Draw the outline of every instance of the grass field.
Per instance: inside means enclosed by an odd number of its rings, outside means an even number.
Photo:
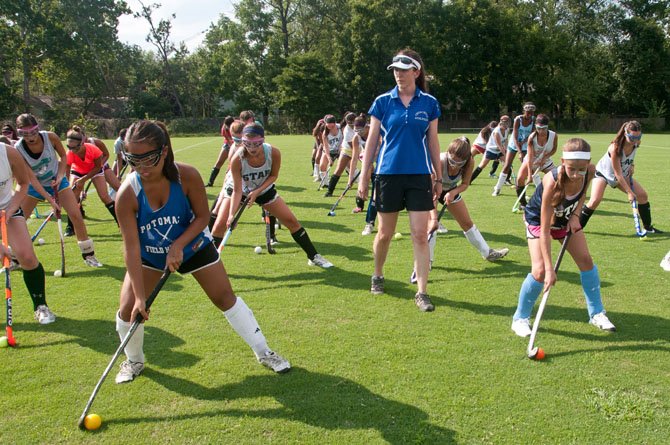
[[[114,385],[115,368],[99,394],[91,411],[102,415],[103,427],[95,432],[80,432],[75,424],[93,388],[119,343],[113,323],[124,269],[119,232],[93,192],[86,203],[88,228],[104,268],[97,270],[84,266],[73,238],[67,240],[68,277],[56,278],[51,274],[60,265],[56,225],[50,223],[43,233],[46,244],[35,249],[47,272],[48,301],[59,320],[43,327],[32,319],[32,307],[19,271],[13,273],[15,332],[20,348],[0,350],[0,443],[273,443],[352,444],[541,443],[667,443],[670,429],[670,275],[658,266],[670,246],[670,235],[658,235],[643,243],[636,238],[626,194],[609,189],[586,231],[591,253],[601,272],[603,300],[618,332],[607,334],[589,325],[576,266],[566,257],[545,313],[538,340],[548,355],[542,363],[525,358],[526,341],[509,330],[519,288],[530,267],[521,216],[510,213],[516,193],[507,186],[500,197],[490,197],[493,183],[485,171],[464,196],[474,221],[492,247],[510,247],[508,258],[496,263],[485,262],[469,244],[453,220],[447,219],[448,234],[438,236],[437,256],[428,286],[437,311],[423,314],[413,305],[414,286],[407,282],[413,266],[410,236],[392,242],[386,269],[386,295],[374,296],[369,293],[373,237],[361,237],[365,216],[351,214],[354,192],[345,197],[334,218],[325,216],[336,198],[323,198],[310,174],[311,139],[306,136],[279,136],[267,138],[284,153],[278,189],[308,231],[318,250],[336,265],[330,271],[307,266],[305,256],[284,228],[278,232],[277,255],[254,255],[253,246],[264,245],[264,228],[257,208],[245,213],[222,256],[235,290],[254,311],[272,347],[290,360],[294,368],[289,374],[276,375],[262,368],[222,315],[208,301],[192,277],[172,276],[156,301],[145,334],[147,369],[133,384]],[[666,179],[670,166],[670,137],[645,134],[636,162],[636,177],[648,190],[656,225],[670,232],[670,196]],[[206,180],[221,143],[218,137],[173,139],[177,159],[197,166]],[[589,134],[596,161],[604,152],[612,134]],[[398,230],[408,235],[408,217],[402,214]],[[441,134],[443,150],[454,135]],[[32,234],[40,220],[28,222]],[[209,188],[210,201],[219,189]]]

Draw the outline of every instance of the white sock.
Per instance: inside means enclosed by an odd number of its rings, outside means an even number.
[[[134,362],[139,362],[144,363],[145,359],[143,352],[144,328],[144,323],[141,323],[136,330],[130,340],[125,347],[124,351],[129,361]],[[117,310],[116,317],[116,329],[122,342],[124,340],[131,327],[131,322],[126,322],[121,319]]]
[[[477,249],[485,259],[488,255],[490,250],[489,246],[475,225],[473,225],[467,232],[463,232],[469,242]]]
[[[433,237],[429,237],[428,242],[430,254],[430,262],[432,263],[434,259],[435,250],[437,238],[437,233],[433,233]]]
[[[228,321],[237,333],[252,349],[258,358],[265,355],[270,349],[264,336],[251,310],[241,298],[237,297],[236,303],[224,313]]]
[[[496,190],[501,190],[509,174],[501,173],[498,179],[497,183],[495,187]]]
[[[81,251],[81,253],[85,255],[94,253],[94,246],[93,242],[90,238],[82,241],[78,241],[78,245]]]
[[[534,174],[536,175],[533,175],[532,179],[535,186],[538,187],[542,180],[539,174]]]
[[[313,170],[313,176],[316,177],[317,177],[319,172],[319,168],[318,164],[315,164]]]

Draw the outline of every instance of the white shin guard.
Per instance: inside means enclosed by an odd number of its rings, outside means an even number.
[[[139,362],[144,363],[145,359],[143,352],[144,330],[144,323],[141,323],[136,330],[130,340],[125,347],[124,351],[128,359],[133,362]],[[117,310],[116,317],[116,329],[122,342],[124,340],[131,327],[131,322],[122,321]]]
[[[257,357],[263,356],[270,350],[266,340],[251,310],[241,298],[237,297],[236,303],[229,309],[223,312],[226,318],[235,331],[253,350]]]
[[[90,238],[83,241],[78,241],[78,245],[83,255],[94,253],[94,247],[93,242]]]
[[[468,231],[464,232],[465,236],[472,246],[473,245],[479,252],[485,258],[489,255],[490,247],[484,239],[480,232],[474,224]]]
[[[501,173],[498,179],[497,183],[495,187],[496,190],[501,190],[507,179],[508,175],[509,174]]]

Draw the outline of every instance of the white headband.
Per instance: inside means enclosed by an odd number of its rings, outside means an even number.
[[[591,158],[591,153],[589,152],[578,151],[570,152],[563,151],[562,158],[562,159],[567,160],[590,160]]]

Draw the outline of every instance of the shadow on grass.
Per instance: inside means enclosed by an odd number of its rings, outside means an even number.
[[[582,340],[612,343],[645,342],[649,345],[635,345],[641,348],[654,348],[653,343],[660,341],[670,342],[670,320],[654,316],[641,314],[608,312],[608,316],[617,327],[617,333],[606,333],[593,327],[592,333],[576,332],[547,328],[545,322],[549,320],[568,320],[587,323],[589,319],[585,303],[583,308],[566,307],[551,305],[551,297],[543,315],[540,328],[541,332]],[[473,303],[465,301],[459,301],[442,298],[443,303],[448,307],[480,314],[508,317],[510,324],[515,310],[515,301],[509,306]],[[660,350],[670,352],[670,345],[664,345]]]
[[[115,326],[115,320],[98,320],[94,319],[80,320],[58,317],[56,322],[48,325],[40,325],[36,323],[15,323],[17,331],[47,332],[71,336],[74,338],[48,343],[42,343],[38,345],[21,345],[22,349],[41,348],[57,344],[73,343],[100,353],[109,355],[108,361],[118,347],[120,342]],[[185,344],[184,340],[162,329],[150,325],[150,320],[145,327],[145,347],[148,351],[147,356],[148,361],[166,369],[190,367],[196,364],[201,358],[191,354],[172,350]],[[117,362],[122,362],[124,355]],[[104,367],[101,361],[101,372]]]
[[[373,429],[379,432],[388,443],[395,444],[420,443],[433,444],[456,444],[454,431],[430,423],[428,414],[414,406],[387,399],[346,378],[313,372],[300,368],[293,368],[291,372],[282,376],[271,374],[249,376],[240,382],[216,387],[208,387],[199,383],[162,373],[153,368],[146,368],[143,375],[175,393],[198,400],[227,402],[265,397],[272,397],[282,407],[269,409],[226,409],[182,415],[110,419],[105,423],[122,425],[195,419],[220,416],[247,418],[275,419],[303,423],[310,426],[335,431],[340,430]]]

